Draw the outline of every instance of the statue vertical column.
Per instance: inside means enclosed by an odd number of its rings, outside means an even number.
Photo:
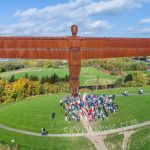
[[[75,25],[74,24],[71,28],[72,35],[69,41],[69,46],[70,52],[68,62],[69,66],[70,80],[70,85],[71,91],[73,96],[77,96],[78,94],[80,82],[79,80],[81,65],[81,51],[80,44],[81,42],[80,37],[78,37],[76,36],[78,31],[78,27]]]

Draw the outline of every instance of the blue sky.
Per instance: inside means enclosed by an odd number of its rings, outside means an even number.
[[[14,35],[21,36],[63,36],[70,35],[70,26],[73,24],[77,24],[79,27],[79,31],[78,35],[85,36],[90,36],[113,37],[150,37],[150,0],[25,0],[0,0],[0,36],[6,35],[10,36]]]

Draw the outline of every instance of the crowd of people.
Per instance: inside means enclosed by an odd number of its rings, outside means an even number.
[[[98,119],[104,120],[108,116],[110,112],[115,113],[118,111],[118,106],[115,102],[115,95],[106,96],[106,95],[87,94],[82,94],[84,95],[75,96],[77,97],[71,96],[65,97],[64,99],[60,101],[60,105],[65,109],[65,119],[66,121],[71,120],[75,120],[80,121],[80,120],[82,116],[86,116],[90,124],[91,123]]]

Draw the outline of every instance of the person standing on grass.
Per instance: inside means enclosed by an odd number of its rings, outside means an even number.
[[[55,115],[55,112],[52,112],[51,116],[52,114],[52,129],[53,127]]]

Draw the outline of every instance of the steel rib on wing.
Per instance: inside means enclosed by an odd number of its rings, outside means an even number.
[[[68,41],[67,39],[62,37],[63,38],[46,37],[48,38],[42,37],[0,37],[0,58],[9,58],[32,59],[68,59],[69,52],[68,45]]]
[[[82,38],[81,45],[81,52],[82,50],[81,58],[84,59],[105,58],[109,58],[122,57],[143,56],[150,56],[150,38]]]

